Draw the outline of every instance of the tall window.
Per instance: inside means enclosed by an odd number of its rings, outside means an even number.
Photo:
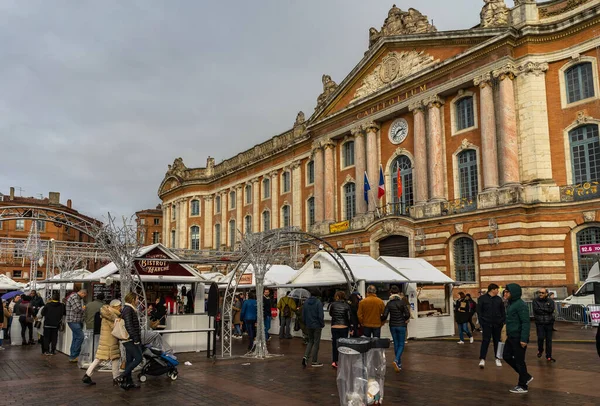
[[[252,202],[252,186],[251,184],[247,184],[245,187],[245,203],[247,204],[251,204]]]
[[[454,254],[455,276],[456,281],[474,283],[476,282],[475,267],[474,244],[472,239],[465,237],[460,237],[454,243]]]
[[[456,103],[456,115],[457,113],[456,121],[457,131],[472,127],[474,126],[474,118],[473,97],[469,96],[460,99]]]
[[[193,250],[199,250],[200,248],[200,228],[197,226],[192,226],[190,229],[190,248]]]
[[[311,226],[315,224],[315,202],[314,197],[312,197],[307,200],[307,209],[308,225]]]
[[[15,278],[22,278],[22,270],[13,270],[12,273],[12,277]]]
[[[270,212],[267,210],[262,213],[262,215],[263,231],[267,231],[270,230]]]
[[[3,221],[0,221],[0,230],[4,229],[3,228]]]
[[[458,155],[459,182],[460,198],[473,198],[477,197],[478,191],[478,174],[476,153],[475,150],[465,150]]]
[[[216,213],[220,213],[221,211],[221,198],[218,194],[215,198],[215,211]]]
[[[171,207],[171,211],[172,217],[171,215],[172,220],[176,220],[176,218],[177,210],[176,205],[172,205]]]
[[[37,224],[38,232],[45,232],[46,230],[46,222],[41,220],[37,220]]]
[[[346,167],[354,165],[354,143],[353,141],[349,141],[345,143],[344,143],[342,147],[342,151],[343,167]]]
[[[263,199],[266,199],[270,197],[270,181],[268,178],[264,178],[262,182],[262,191]]]
[[[347,183],[344,187],[345,211],[345,219],[348,220],[352,219],[356,213],[356,202],[355,183]]]
[[[16,220],[16,230],[19,231],[23,231],[25,228],[25,220],[23,219],[20,219]]]
[[[176,246],[176,230],[171,230],[171,237],[170,246],[171,248],[175,248]]]
[[[577,184],[585,182],[599,180],[600,178],[600,139],[597,125],[586,125],[577,128],[569,132],[569,137],[571,149],[573,174],[573,182]]]
[[[290,206],[288,205],[284,205],[282,208],[282,226],[285,227],[290,227]]]
[[[291,188],[291,175],[289,171],[284,171],[282,174],[282,192],[285,193],[289,192]]]
[[[307,173],[307,183],[309,184],[313,184],[314,182],[315,173],[314,166],[314,161],[310,160],[312,161],[309,161],[306,167]]]
[[[221,246],[221,228],[220,224],[216,224],[215,227],[215,248],[216,250],[220,250]]]
[[[152,243],[155,244],[159,243],[160,241],[160,232],[153,232],[152,237]]]
[[[594,83],[592,69],[592,63],[586,62],[574,66],[565,71],[565,77],[568,104],[589,98],[594,97]]]
[[[198,200],[192,200],[191,203],[191,215],[194,216],[198,216],[200,213],[200,201]]]
[[[160,225],[160,219],[158,218],[154,218],[154,225],[156,226]]]
[[[253,233],[252,232],[252,217],[249,215],[247,215],[244,222],[245,224],[244,230],[245,234]]]
[[[412,164],[409,158],[405,155],[401,155],[395,159],[391,166],[392,196],[393,208],[395,214],[403,214],[408,213],[408,208],[414,205],[413,186]],[[400,172],[400,180],[401,192],[399,198],[398,187],[398,172]]]
[[[229,245],[232,249],[235,245],[236,241],[236,223],[233,219],[229,221]]]
[[[578,232],[576,236],[577,244],[578,247],[584,244],[600,244],[600,227],[590,227],[585,229]],[[597,258],[593,255],[583,255],[579,254],[578,258],[579,270],[579,277],[582,282],[588,277],[590,269],[597,260]]]
[[[229,194],[230,205],[230,209],[235,209],[236,205],[236,193],[235,191],[231,191]]]

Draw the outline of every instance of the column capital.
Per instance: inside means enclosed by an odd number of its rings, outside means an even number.
[[[322,144],[324,149],[330,149],[334,148],[336,144],[334,140],[330,139],[326,139],[328,140],[324,140]]]
[[[275,170],[269,173],[269,175],[270,177],[275,178],[279,175],[279,172],[276,170]]]
[[[548,63],[542,62],[535,62],[529,61],[519,65],[518,70],[520,74],[527,75],[532,74],[538,76],[545,74],[549,67]]]
[[[257,177],[253,178],[249,181],[253,184],[260,182],[260,179]]]
[[[484,73],[484,74],[477,76],[473,79],[474,83],[475,86],[479,86],[480,88],[484,88],[491,85],[492,76],[491,73]]]
[[[411,102],[408,107],[411,112],[415,115],[419,113],[422,113],[425,106],[423,100],[419,100],[417,101]]]
[[[290,168],[292,171],[300,167],[301,165],[301,160],[295,160],[291,162],[290,167]]]
[[[438,95],[434,95],[424,100],[424,104],[430,109],[436,107],[434,108],[439,108],[445,103],[443,99],[441,99]]]
[[[380,125],[374,121],[370,121],[363,124],[364,131],[368,133],[371,132],[376,132],[380,130]]]
[[[237,185],[234,187],[236,191],[241,191],[243,189],[243,185]]]
[[[213,200],[213,196],[211,195],[207,196],[203,196],[203,200],[206,202],[212,201]]]
[[[512,63],[509,63],[504,66],[500,68],[493,71],[492,74],[493,77],[498,79],[501,81],[505,79],[513,80],[517,76],[519,72],[517,67]]]
[[[322,142],[320,140],[316,140],[312,143],[311,148],[313,151],[317,150],[322,149]]]
[[[357,125],[350,130],[351,135],[354,137],[364,136],[364,131],[361,125]]]

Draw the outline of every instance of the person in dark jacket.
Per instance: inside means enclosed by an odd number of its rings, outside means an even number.
[[[320,367],[324,365],[318,362],[318,354],[322,329],[324,328],[324,317],[323,304],[318,298],[319,293],[316,289],[311,292],[311,296],[304,304],[302,308],[303,319],[305,323],[308,333],[308,344],[301,365],[306,366],[309,358],[312,354],[312,361],[311,365],[314,367]]]
[[[133,382],[132,375],[133,369],[142,361],[141,332],[138,317],[138,296],[133,292],[129,292],[125,297],[125,305],[122,309],[121,314],[125,327],[129,335],[129,339],[122,342],[126,352],[126,362],[125,369],[118,379],[121,387],[126,390],[140,386]]]
[[[487,293],[478,299],[477,308],[477,312],[482,333],[482,342],[480,350],[480,358],[479,367],[484,368],[488,349],[491,339],[493,340],[494,350],[494,354],[497,354],[502,328],[506,318],[506,310],[502,298],[498,297],[499,286],[493,283],[488,286]],[[496,357],[496,365],[500,367],[503,363]]]
[[[477,330],[474,322],[473,321],[473,316],[475,315],[477,306],[471,295],[468,293],[465,295],[465,299],[468,305],[468,309],[469,315],[468,323],[470,324],[471,330],[472,333],[476,331]]]
[[[271,309],[273,306],[273,302],[270,296],[270,289],[264,289],[263,302],[264,325],[265,331],[265,338],[268,342],[270,339],[269,331],[271,327],[272,315]]]
[[[33,318],[35,317],[35,313],[33,313],[33,309],[30,302],[31,296],[23,295],[21,301],[19,305],[19,322],[21,326],[22,345],[32,345],[36,343],[33,339]],[[29,341],[26,340],[26,332],[28,328],[29,334]]]
[[[43,355],[55,355],[59,329],[63,322],[63,318],[66,314],[66,309],[64,304],[60,302],[60,292],[53,292],[51,300],[46,303],[42,309],[41,314],[44,319],[44,330],[42,348]]]
[[[596,346],[598,355],[600,358],[600,326],[597,327],[596,342]]]
[[[342,291],[335,292],[334,300],[329,309],[329,314],[331,318],[332,354],[332,367],[337,369],[338,357],[337,340],[341,338],[348,338],[351,315],[351,310],[350,306],[346,300],[346,294]]]
[[[256,335],[255,326],[257,319],[257,309],[256,294],[253,292],[249,292],[248,299],[244,301],[242,305],[240,318],[244,322],[249,339],[248,350],[252,350],[254,343],[254,339]]]
[[[546,358],[548,362],[556,362],[552,357],[552,336],[553,332],[555,304],[554,301],[549,298],[547,289],[543,288],[538,291],[538,297],[533,300],[533,309],[536,327],[538,350],[537,357],[541,358],[544,351],[544,341],[546,344]]]
[[[395,285],[390,288],[391,295],[388,302],[385,307],[384,312],[381,318],[382,322],[388,319],[388,314],[390,318],[389,325],[391,335],[393,339],[394,345],[395,360],[393,361],[393,365],[396,372],[400,372],[402,365],[401,359],[405,344],[406,337],[407,325],[410,319],[410,312],[407,306],[399,294],[401,290]]]
[[[31,305],[33,309],[35,315],[37,315],[38,311],[45,305],[44,300],[39,296],[35,290],[30,291],[31,301]]]
[[[459,340],[458,344],[464,344],[464,334],[466,333],[469,338],[471,344],[473,341],[473,337],[469,329],[468,324],[471,314],[469,310],[469,304],[464,293],[459,291],[459,298],[455,304],[455,320],[458,326],[459,332]]]
[[[503,358],[519,375],[518,384],[509,392],[521,394],[528,392],[528,385],[534,378],[528,373],[525,361],[526,353],[526,349],[529,341],[530,327],[529,308],[521,298],[522,292],[521,287],[517,284],[509,284],[505,287],[508,292],[509,304],[506,317],[506,331],[507,337],[503,354]]]
[[[359,304],[362,299],[361,295],[357,292],[353,292],[350,297],[351,317],[351,337],[359,337],[362,335],[361,328],[358,318],[358,312]]]

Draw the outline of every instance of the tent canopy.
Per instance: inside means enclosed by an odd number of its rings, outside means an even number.
[[[381,256],[378,261],[399,273],[409,281],[413,283],[434,284],[442,284],[455,283],[452,279],[423,259],[416,258]]]
[[[13,290],[22,289],[25,285],[26,284],[19,283],[13,280],[9,277],[5,275],[1,274],[0,275],[0,290]]]
[[[264,285],[272,287],[285,284],[297,271],[286,265],[272,265],[266,274],[265,277]],[[250,288],[255,287],[256,284],[253,265],[248,265],[245,270],[239,285],[237,286],[240,288]],[[232,271],[224,277],[219,283],[222,284],[228,284],[234,274],[234,271]],[[244,266],[243,264],[239,266]]]

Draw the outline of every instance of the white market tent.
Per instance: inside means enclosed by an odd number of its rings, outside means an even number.
[[[59,283],[56,283],[56,281],[64,281],[69,279],[80,280],[93,273],[83,268],[72,271],[60,273],[42,282],[37,282],[37,284],[40,284],[40,291],[48,287],[53,290],[60,290],[61,288]],[[66,290],[73,290],[73,282],[66,282]]]
[[[269,287],[273,287],[286,284],[293,276],[297,271],[291,267],[286,265],[272,265],[265,276],[264,286]],[[244,275],[251,275],[253,281],[249,284],[245,282],[243,276],[238,288],[255,288],[255,280],[254,269],[252,265],[248,265],[244,272]],[[227,285],[235,273],[232,271],[224,277],[219,283],[221,285]]]
[[[454,281],[449,277],[425,260],[420,258],[393,257],[387,256],[382,256],[377,259],[378,261],[383,264],[394,270],[406,278],[410,283],[429,284],[443,284],[454,283]]]
[[[25,284],[19,283],[15,281],[6,275],[0,274],[0,290],[22,290],[25,286]]]

